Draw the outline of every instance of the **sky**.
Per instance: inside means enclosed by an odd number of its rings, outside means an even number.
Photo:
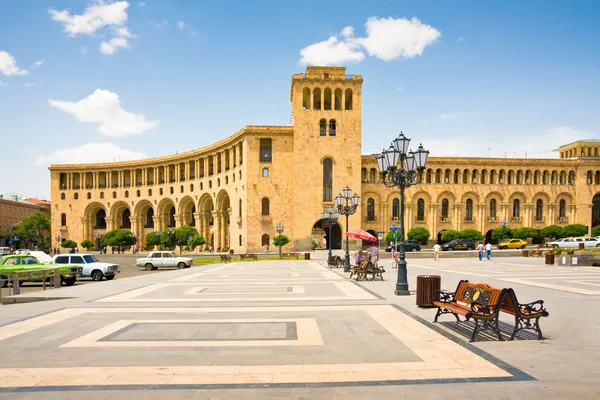
[[[377,153],[401,132],[430,151],[431,156],[456,156],[557,158],[556,147],[579,139],[600,138],[600,54],[598,50],[600,3],[596,1],[390,1],[193,1],[5,0],[0,2],[0,130],[3,172],[0,181],[0,194],[14,193],[45,198],[50,194],[48,165],[55,163],[80,163],[127,160],[167,155],[199,148],[231,135],[246,125],[290,125],[290,77],[311,65],[346,65],[347,73],[363,75],[363,154]]]

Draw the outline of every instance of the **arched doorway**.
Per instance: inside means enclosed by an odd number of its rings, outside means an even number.
[[[592,218],[591,225],[593,227],[597,225],[600,225],[600,194],[596,194],[593,198]]]
[[[488,230],[485,235],[485,239],[486,243],[492,243],[492,235],[493,229],[489,230]]]
[[[330,240],[331,242],[331,249],[342,249],[342,234],[341,230],[340,225],[336,223],[332,225],[331,230],[331,237],[329,237],[329,226],[326,220],[321,219],[314,224],[313,229],[313,234],[317,234],[323,245],[325,249],[329,248]]]
[[[439,231],[437,235],[437,244],[441,244],[440,245],[443,243],[442,239],[442,235],[445,230],[446,232],[446,229],[443,229]]]

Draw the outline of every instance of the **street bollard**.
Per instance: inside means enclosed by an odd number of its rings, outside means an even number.
[[[19,280],[18,273],[14,273],[13,276],[13,285],[12,283],[13,289],[13,295],[19,295],[20,293],[20,284]]]
[[[61,286],[61,281],[60,270],[56,270],[52,272],[56,275],[52,277],[53,288],[60,288]]]

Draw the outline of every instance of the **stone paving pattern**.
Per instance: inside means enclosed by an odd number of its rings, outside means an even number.
[[[247,262],[179,270],[53,291],[71,299],[5,306],[0,309],[0,399],[77,398],[96,399],[145,398],[293,399],[342,398],[444,399],[448,398],[535,399],[600,399],[600,373],[595,365],[600,353],[597,341],[598,324],[593,311],[599,299],[593,284],[600,284],[599,268],[545,266],[542,259],[496,258],[481,262],[476,259],[409,260],[409,281],[413,291],[418,274],[440,274],[444,289],[454,289],[460,278],[514,288],[522,302],[544,299],[551,316],[541,321],[547,341],[532,340],[526,332],[513,342],[484,341],[468,344],[468,325],[452,323],[453,317],[432,325],[434,310],[415,307],[415,296],[393,297],[395,273],[389,260],[382,261],[387,267],[386,282],[353,282],[339,269],[327,270],[324,260]],[[509,329],[513,320],[502,317]]]

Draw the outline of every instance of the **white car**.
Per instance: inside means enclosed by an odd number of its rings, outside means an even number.
[[[558,239],[553,241],[546,244],[550,245],[554,247],[567,248],[573,248],[577,249],[581,243],[584,245],[584,248],[591,248],[600,247],[600,241],[596,237],[590,238],[587,237],[583,238],[568,238]]]
[[[100,262],[94,255],[77,253],[78,254],[72,254],[58,255],[54,256],[53,261],[56,264],[74,264],[82,267],[82,277],[90,277],[95,281],[101,281],[104,277],[107,280],[112,280],[120,271],[118,264]]]
[[[136,259],[136,267],[143,267],[147,270],[155,270],[161,267],[176,267],[180,269],[185,268],[189,268],[193,263],[193,258],[176,256],[173,251],[155,251],[150,253],[147,257]]]

